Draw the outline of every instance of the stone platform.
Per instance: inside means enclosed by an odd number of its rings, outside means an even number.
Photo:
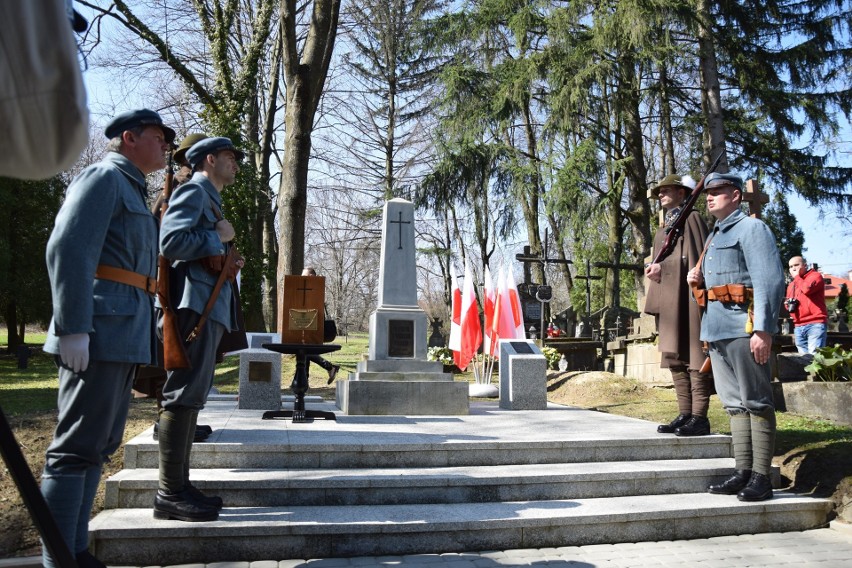
[[[706,484],[722,479],[733,469],[729,436],[686,438],[656,434],[656,423],[550,404],[546,410],[501,410],[496,402],[472,402],[468,416],[348,416],[295,424],[288,420],[260,420],[262,412],[237,409],[235,401],[211,401],[200,418],[215,429],[209,440],[193,446],[191,480],[200,489],[223,497],[225,506],[217,522],[199,523],[154,520],[150,504],[156,487],[158,448],[149,430],[125,444],[125,469],[106,481],[106,508],[91,522],[92,550],[105,564],[130,566],[249,561],[272,559],[374,556],[553,547],[715,537],[725,535],[806,530],[827,524],[830,502],[780,491],[769,502],[743,503],[733,497],[706,494]],[[308,401],[308,408],[336,411],[334,404]]]

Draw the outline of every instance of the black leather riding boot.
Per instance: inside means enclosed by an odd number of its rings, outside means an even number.
[[[194,432],[193,419],[193,410],[185,407],[177,407],[164,410],[160,416],[158,432],[159,452],[159,489],[169,493],[176,493],[184,490],[185,469],[188,468],[187,457],[191,447],[187,447],[191,432]]]
[[[217,496],[208,496],[192,485],[190,481],[190,469],[191,451],[194,443],[197,439],[197,422],[199,411],[193,410],[192,415],[191,428],[188,433],[187,446],[184,464],[184,485],[185,491],[191,495],[194,500],[203,505],[220,510],[223,506],[223,500]]]

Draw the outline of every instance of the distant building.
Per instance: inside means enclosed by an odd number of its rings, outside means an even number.
[[[836,299],[840,292],[841,285],[845,283],[849,292],[852,293],[852,271],[848,273],[849,279],[824,273],[821,273],[825,281],[825,296],[826,300],[832,300]]]

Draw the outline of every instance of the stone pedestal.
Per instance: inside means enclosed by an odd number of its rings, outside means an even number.
[[[547,408],[547,400],[546,377],[547,363],[546,359],[533,341],[522,341],[502,340],[500,344],[500,368],[499,372],[500,388],[499,406],[504,409],[517,410],[538,410]]]
[[[418,304],[415,256],[414,207],[410,201],[394,199],[385,204],[384,211],[379,278],[378,305],[370,319],[369,359],[359,363],[357,371],[350,374],[347,380],[338,380],[336,388],[336,405],[347,415],[452,415],[467,414],[469,409],[468,382],[454,382],[452,374],[444,373],[442,363],[427,361],[427,316]]]
[[[337,406],[347,415],[407,415],[412,416],[435,415],[467,415],[469,410],[468,383],[454,380],[452,373],[444,373],[442,363],[433,361],[367,361],[359,362],[357,371],[350,374],[348,380],[338,381],[336,395]]]
[[[281,355],[262,349],[245,349],[240,354],[239,379],[239,396],[238,409],[279,410],[281,402]]]

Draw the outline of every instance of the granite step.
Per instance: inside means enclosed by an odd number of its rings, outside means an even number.
[[[824,526],[831,504],[826,500],[777,492],[773,500],[757,503],[740,503],[735,497],[703,494],[647,495],[585,499],[436,504],[303,507],[225,507],[216,522],[196,523],[154,520],[150,508],[104,510],[90,524],[93,552],[108,565],[166,565],[292,558],[318,558],[514,549],[702,538],[733,534],[798,531]]]
[[[259,421],[259,429],[249,433],[216,429],[207,441],[193,445],[191,468],[248,469],[389,468],[404,467],[411,468],[576,463],[647,460],[680,460],[726,458],[731,456],[730,436],[720,435],[682,438],[671,435],[656,435],[652,437],[599,437],[592,433],[583,439],[550,439],[513,441],[496,439],[482,441],[464,438],[450,443],[434,437],[412,441],[409,436],[385,432],[378,436],[354,433],[346,436],[347,443],[335,441],[327,431],[296,437],[286,432],[280,434],[274,430],[261,429],[264,421]],[[159,450],[150,428],[125,446],[125,469],[158,468]]]
[[[204,491],[220,496],[229,507],[272,507],[485,502],[591,498],[634,495],[688,493],[704,492],[708,484],[726,479],[735,465],[731,458],[709,459],[482,466],[477,467],[350,469],[197,469],[190,472],[193,484]],[[158,470],[154,469],[121,470],[106,481],[105,508],[142,508],[150,506],[157,487]]]

